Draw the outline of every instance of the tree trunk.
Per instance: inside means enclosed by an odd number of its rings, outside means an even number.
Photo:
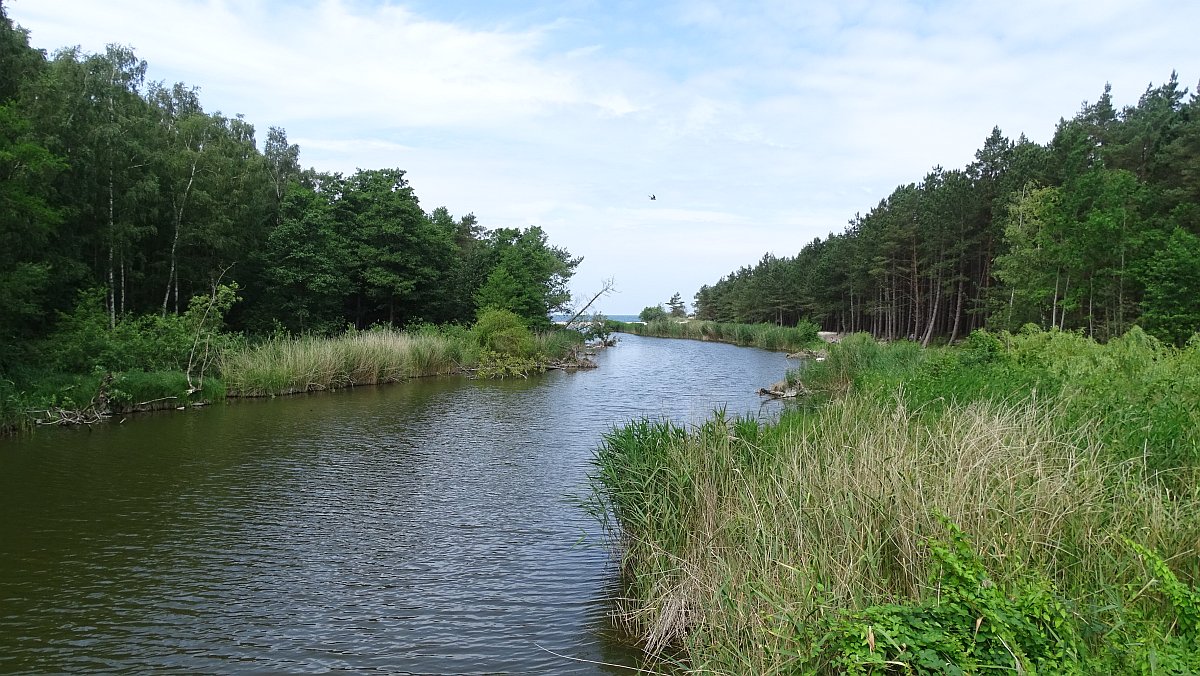
[[[1069,288],[1070,274],[1068,273],[1064,281],[1063,292],[1062,296],[1064,301],[1060,303],[1061,311],[1061,316],[1059,324],[1059,330],[1065,330],[1065,318],[1067,310],[1066,303],[1067,295],[1069,292]]]
[[[934,300],[922,341],[922,347],[928,347],[931,341],[932,336],[934,332],[934,326],[938,313],[942,293],[941,288],[940,277],[934,293]]]
[[[1094,280],[1089,279],[1088,290],[1088,333],[1089,337],[1094,339],[1095,335],[1094,330]]]
[[[177,250],[181,229],[182,220],[189,195],[195,179],[199,158],[199,151],[193,162],[189,178],[183,193],[175,207],[174,230],[170,252],[170,264],[166,290],[162,307],[162,317],[166,316],[172,289],[172,285],[174,281],[175,301],[175,311],[178,312]],[[203,144],[199,144],[202,152]]]
[[[1058,301],[1059,284],[1061,271],[1056,271],[1056,279],[1054,293],[1052,302],[1051,323],[1050,329],[1053,329],[1057,327]]]
[[[116,318],[116,287],[114,265],[114,247],[110,240],[108,255],[108,304],[110,325],[110,329],[115,328]]]
[[[948,342],[953,343],[957,338],[959,331],[965,292],[964,277],[960,276],[958,281],[958,285],[956,305],[953,327]]]

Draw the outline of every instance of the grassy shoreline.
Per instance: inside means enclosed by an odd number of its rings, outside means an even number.
[[[616,322],[617,330],[621,332],[650,337],[678,338],[721,342],[776,351],[794,352],[824,346],[818,336],[818,327],[814,324],[805,321],[794,327],[786,327],[769,324],[737,324],[695,320],[662,319],[646,323],[628,322]]]
[[[522,376],[552,368],[578,368],[590,365],[578,355],[584,339],[578,332],[564,331],[536,334],[510,323],[510,318],[501,317],[501,324],[490,331],[457,327],[425,328],[413,332],[381,328],[329,337],[308,336],[275,337],[253,344],[233,340],[221,349],[206,376],[189,378],[183,371],[99,371],[86,375],[40,375],[19,386],[11,381],[0,381],[0,433],[12,433],[42,424],[95,423],[114,415],[219,402],[227,399],[278,396],[400,382],[416,378],[466,373],[483,378]]]
[[[259,344],[221,354],[220,370],[230,397],[274,396],[398,382],[418,377],[456,373],[478,360],[479,350],[465,336],[450,336],[429,332],[413,334],[390,330],[386,331],[355,332],[332,338],[303,337],[295,338],[274,338]]]
[[[684,669],[699,673],[959,673],[993,668],[1048,673],[1189,673],[1200,668],[1200,456],[1195,436],[1200,402],[1200,343],[1176,351],[1136,330],[1104,346],[1061,332],[973,336],[962,348],[923,350],[912,344],[882,345],[858,335],[832,348],[827,361],[807,367],[802,379],[825,403],[785,414],[774,425],[716,417],[694,430],[642,420],[610,433],[597,453],[594,475],[596,510],[610,515],[628,589],[619,616],[651,653],[680,655]],[[1166,392],[1184,403],[1163,407]]]

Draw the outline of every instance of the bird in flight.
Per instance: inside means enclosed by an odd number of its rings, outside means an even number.
[[[650,200],[655,201],[656,199],[656,195],[654,194],[650,194],[649,197]]]

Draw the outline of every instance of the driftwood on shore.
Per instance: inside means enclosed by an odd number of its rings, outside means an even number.
[[[828,356],[828,350],[823,348],[817,348],[813,349],[804,349],[785,355],[789,359],[813,359],[817,361],[824,361]],[[845,334],[834,332],[822,331],[818,333],[818,338],[824,342],[830,344],[838,343],[843,339]]]
[[[789,384],[787,380],[782,380],[773,384],[768,388],[760,388],[757,394],[774,398],[794,398],[803,394],[808,394],[808,390],[800,383]]]
[[[796,352],[786,354],[786,359],[813,359],[817,361],[823,361],[827,358],[828,354],[827,350],[821,349],[803,349]]]

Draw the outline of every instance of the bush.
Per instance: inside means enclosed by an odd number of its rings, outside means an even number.
[[[106,313],[103,289],[93,289],[81,292],[73,312],[60,316],[57,330],[44,342],[45,370],[81,374],[104,371],[147,370],[156,371],[187,371],[190,361],[194,370],[201,370],[204,363],[215,359],[217,354],[233,337],[222,333],[224,315],[238,299],[236,285],[219,287],[215,296],[194,296],[185,314],[152,314],[119,318],[110,328],[110,316]]]
[[[639,319],[643,322],[649,323],[668,319],[669,315],[661,305],[656,306],[649,306],[643,309],[639,315]]]
[[[504,355],[528,357],[534,353],[534,337],[521,318],[512,311],[492,308],[481,311],[472,331],[479,346],[485,350]]]

